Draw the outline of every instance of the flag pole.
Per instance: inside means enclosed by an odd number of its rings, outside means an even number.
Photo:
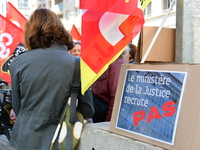
[[[167,12],[160,25],[151,42],[149,46],[142,59],[140,63],[144,63],[150,51],[158,36],[167,18],[170,12],[176,1],[177,0],[173,0],[172,3],[171,3],[169,8]]]

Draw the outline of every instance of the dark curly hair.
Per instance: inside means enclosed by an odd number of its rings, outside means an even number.
[[[128,45],[130,49],[129,54],[130,54],[129,61],[134,60],[135,60],[135,56],[137,48],[134,44],[130,43]]]
[[[55,13],[48,9],[42,8],[38,8],[40,9],[36,9],[31,16],[29,21],[27,21],[26,25],[26,29],[24,35],[25,45],[28,50],[40,48],[50,47],[53,42],[55,42],[60,45],[65,45],[70,47],[73,42],[70,34],[64,27],[60,19]]]

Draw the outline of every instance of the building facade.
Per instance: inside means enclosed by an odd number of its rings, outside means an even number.
[[[144,11],[145,21],[145,26],[160,26],[161,23],[168,10],[169,7],[173,0],[152,0],[150,4],[148,5]],[[176,4],[175,4],[172,9],[163,27],[172,28],[176,28]]]
[[[171,3],[172,5],[173,0],[151,0],[151,1],[144,11],[143,10],[145,21],[144,27],[145,26],[154,26],[159,27],[161,24],[167,12],[170,7]],[[172,8],[164,24],[163,23],[163,27],[168,28],[176,28],[176,2],[175,4]],[[136,45],[138,44],[139,34],[133,39],[132,43]]]
[[[30,0],[1,0],[0,3],[0,14],[3,14],[1,15],[6,16],[6,4],[7,2],[11,2],[13,5],[14,6],[28,19],[32,10],[31,9],[30,4]]]

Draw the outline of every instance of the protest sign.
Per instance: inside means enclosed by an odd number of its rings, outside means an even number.
[[[194,85],[194,80],[197,81],[200,74],[200,65],[178,64],[124,64],[121,69],[112,116],[110,127],[110,131],[115,133],[133,138],[150,144],[169,149],[192,150],[200,146],[200,144],[193,137],[199,138],[200,136],[196,133],[200,130],[197,128],[200,124],[197,117],[200,115],[199,109],[200,95],[197,89],[200,84],[199,82]]]

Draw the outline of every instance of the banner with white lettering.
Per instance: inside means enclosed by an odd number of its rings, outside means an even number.
[[[0,15],[0,54],[0,69],[1,67],[0,74],[0,78],[4,79],[3,80],[9,84],[11,84],[11,81],[9,68],[11,63],[14,58],[25,51],[24,44],[23,46],[24,40],[23,31],[18,27],[10,21],[5,18],[4,16]]]
[[[187,72],[165,71],[145,70],[131,69],[127,69],[122,90],[121,100],[116,123],[116,128],[137,134],[163,142],[169,144],[173,145],[175,137],[176,130],[182,98],[183,92],[185,85],[186,80]]]

